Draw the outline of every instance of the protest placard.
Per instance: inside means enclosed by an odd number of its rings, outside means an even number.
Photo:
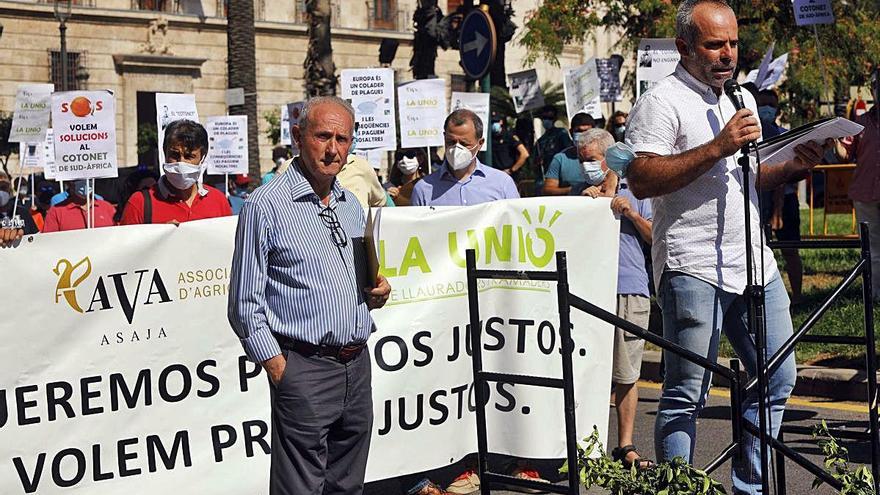
[[[775,59],[771,60],[775,43],[774,41],[765,54],[761,64],[758,69],[755,69],[749,72],[745,80],[747,82],[752,82],[757,86],[759,90],[771,89],[778,85],[785,71],[788,59],[788,53],[785,53]]]
[[[290,131],[290,122],[288,104],[285,104],[280,106],[280,144],[283,145],[290,146],[292,142]]]
[[[43,169],[45,161],[43,143],[27,143],[21,142],[19,145],[19,155],[20,167],[25,170],[29,169],[32,171]]]
[[[600,82],[600,102],[618,102],[622,101],[622,90],[620,80],[620,71],[622,58],[618,55],[610,58],[597,58],[596,61]]]
[[[217,116],[207,118],[205,126],[208,134],[209,144],[209,151],[206,161],[208,174],[248,174],[248,168],[247,116],[238,115],[236,116]]]
[[[563,80],[567,114],[569,121],[576,113],[585,112],[598,119],[602,117],[600,95],[601,84],[598,73],[598,69],[595,58],[591,58],[584,65],[563,69]]]
[[[660,80],[673,73],[680,59],[680,55],[675,45],[675,39],[641,39],[636,57],[638,61],[636,72],[637,88],[637,99],[654,84]]]
[[[446,90],[445,79],[424,79],[403,84],[398,87],[398,93],[400,120],[400,128],[402,148],[412,148],[434,146],[440,146],[444,145],[443,130],[443,124],[447,113]]]
[[[835,20],[831,4],[831,0],[794,0],[793,3],[796,25],[800,26],[820,24],[833,24]]]
[[[394,85],[394,74],[392,69],[350,69],[342,70],[340,81],[342,98],[350,100],[355,112],[359,127],[357,134],[357,147],[363,149],[384,149],[393,150],[397,148]]]
[[[27,84],[19,86],[16,95],[12,121],[8,142],[33,143],[40,143],[44,141],[49,122],[51,101],[51,96],[54,88],[53,84]]]
[[[52,112],[54,153],[56,169],[56,180],[70,180],[92,178],[117,177],[117,157],[115,111],[115,98],[111,90],[103,91],[81,91],[57,92],[52,94]]]
[[[287,123],[285,127],[287,134],[287,143],[291,148],[291,153],[295,156],[299,154],[299,149],[291,134],[291,127],[299,124],[304,103],[304,101],[296,101],[298,102],[288,103],[284,108],[283,115]]]
[[[535,109],[539,109],[544,106],[544,99],[539,82],[537,73],[535,69],[531,69],[508,75],[510,96],[513,100],[516,112],[519,113]]]
[[[194,94],[182,94],[156,93],[157,127],[157,142],[160,165],[160,174],[163,169],[161,165],[165,163],[164,148],[163,146],[165,129],[170,122],[183,119],[199,122],[198,112],[197,111]]]
[[[481,151],[487,150],[487,145],[489,138],[488,134],[490,125],[489,116],[490,95],[486,93],[453,92],[451,96],[451,107],[450,112],[463,108],[473,111],[481,119],[483,126],[483,133],[482,137],[484,141]]]
[[[46,139],[43,141],[42,146],[44,157],[43,167],[44,177],[47,179],[55,179],[56,173],[56,168],[54,152],[53,135],[53,129],[48,127],[46,134]]]

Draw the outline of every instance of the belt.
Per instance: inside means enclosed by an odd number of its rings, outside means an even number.
[[[292,351],[307,357],[316,356],[324,357],[333,359],[341,363],[347,363],[357,358],[366,346],[366,343],[355,343],[344,345],[319,345],[298,341],[282,336],[275,334],[281,348],[287,350]]]

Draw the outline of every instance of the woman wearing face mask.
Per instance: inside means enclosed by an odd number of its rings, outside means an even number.
[[[122,218],[121,225],[152,223],[171,223],[176,225],[183,222],[231,215],[232,211],[224,194],[218,190],[202,183],[205,166],[204,161],[208,151],[208,139],[206,130],[198,123],[188,120],[178,120],[171,123],[165,128],[164,143],[165,162],[162,166],[163,175],[153,187],[134,194],[128,200]]]
[[[389,173],[389,180],[384,186],[396,206],[410,206],[412,193],[415,184],[423,177],[428,174],[428,167],[426,153],[421,149],[411,149],[407,150],[398,150],[395,154],[395,161]]]

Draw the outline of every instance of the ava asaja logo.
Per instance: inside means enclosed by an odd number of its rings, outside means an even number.
[[[92,263],[88,256],[76,263],[72,263],[67,259],[59,259],[53,271],[58,277],[55,292],[55,303],[60,304],[63,299],[71,309],[79,313],[113,310],[118,306],[122,311],[129,324],[133,323],[136,308],[140,305],[147,305],[171,302],[166,286],[158,269],[144,269],[98,276],[93,288],[86,293],[91,294],[87,307],[84,311],[77,294],[84,292],[79,289],[92,273]]]

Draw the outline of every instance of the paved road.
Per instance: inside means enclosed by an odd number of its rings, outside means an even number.
[[[824,418],[831,427],[845,427],[849,429],[865,429],[867,422],[866,406],[862,404],[844,403],[833,403],[823,399],[793,398],[786,413],[785,423],[809,426],[819,423]],[[697,465],[702,467],[727,445],[731,439],[728,402],[725,389],[713,389],[708,403],[698,423],[698,441],[695,456]],[[642,383],[635,437],[643,455],[654,459],[653,444],[653,425],[660,385],[652,383]],[[787,461],[787,493],[794,495],[809,493],[816,495],[837,493],[825,485],[815,490],[810,487],[814,476]],[[819,450],[809,437],[789,436],[785,437],[787,444],[821,466],[822,459]],[[407,481],[397,480],[369,484],[365,493],[369,495],[393,495],[405,493]],[[862,463],[870,462],[870,448],[868,442],[840,441],[849,449],[852,461]],[[723,483],[730,494],[729,462],[714,473],[714,477]],[[437,482],[446,481],[457,473],[439,470],[430,474]],[[616,441],[616,416],[610,407],[611,427],[609,442]],[[588,491],[582,488],[580,493],[593,495],[605,492],[595,489]],[[517,492],[503,491],[493,491],[493,494],[511,495]],[[541,473],[549,473],[552,468],[547,466]]]

